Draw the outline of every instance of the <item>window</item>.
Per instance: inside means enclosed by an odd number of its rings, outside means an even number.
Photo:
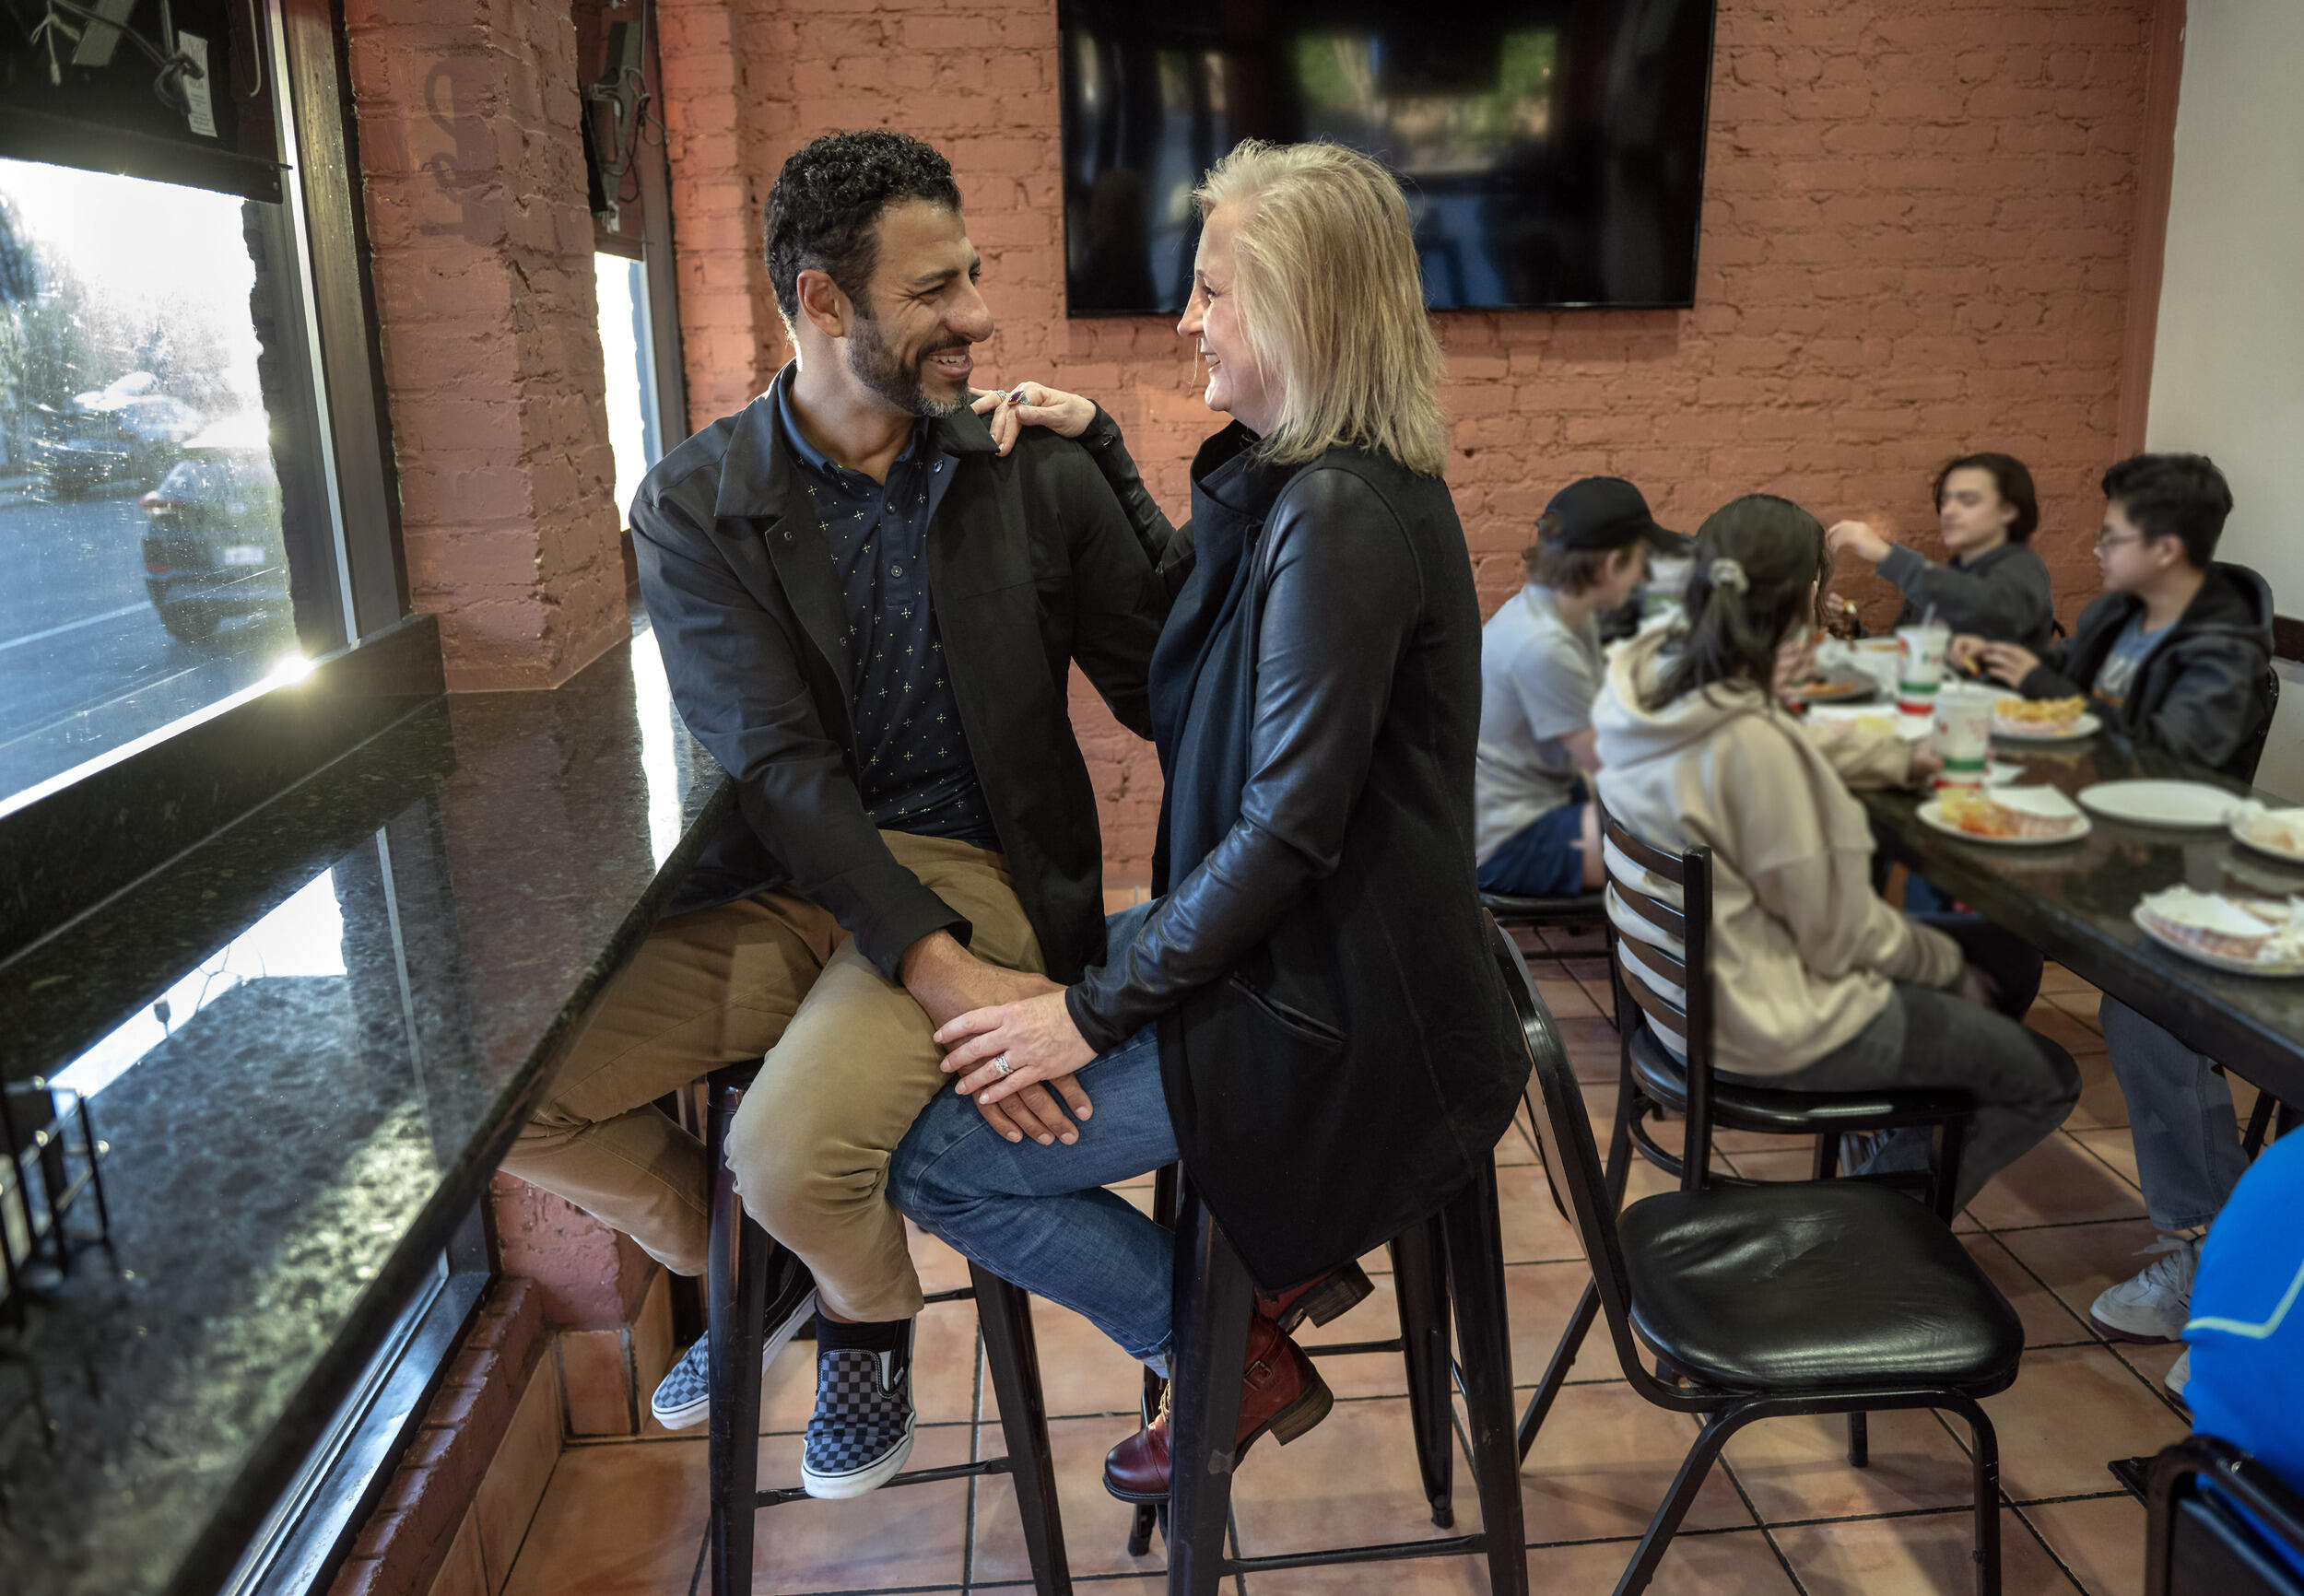
[[[282,205],[151,180],[0,158],[0,807],[343,643],[330,492],[322,458],[292,227]]]
[[[616,474],[615,495],[620,522],[629,526],[629,508],[641,479],[664,452],[657,422],[658,403],[653,378],[653,345],[649,327],[648,277],[642,262],[603,251],[594,254],[599,334],[604,358],[607,418]]]

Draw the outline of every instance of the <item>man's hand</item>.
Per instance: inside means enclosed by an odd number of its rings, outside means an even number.
[[[989,417],[988,425],[1001,456],[1010,452],[1023,426],[1040,426],[1066,438],[1077,438],[1093,419],[1096,408],[1093,401],[1035,382],[1021,382],[1004,392],[979,393],[970,406],[978,415]]]
[[[912,944],[899,958],[899,980],[926,1012],[933,1025],[939,1027],[971,1010],[993,1007],[1040,993],[1064,990],[1042,975],[1007,969],[977,958],[947,932],[938,931]]]
[[[2039,656],[2019,645],[2004,642],[1986,642],[1978,652],[1985,674],[2011,687],[2017,687],[2040,663]]]
[[[1826,532],[1828,551],[1836,557],[1843,552],[1851,553],[1869,564],[1877,565],[1892,549],[1893,544],[1863,521],[1847,520],[1836,523]]]
[[[1988,646],[1985,639],[1976,634],[1956,634],[1947,645],[1946,663],[1956,671],[1970,676],[1979,674],[1982,651]]]

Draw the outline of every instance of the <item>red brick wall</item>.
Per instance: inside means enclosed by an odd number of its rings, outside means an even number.
[[[1934,465],[1956,451],[2004,448],[2031,464],[2042,495],[2041,548],[2068,616],[2091,590],[2097,477],[2114,451],[2151,0],[2027,0],[1919,6],[1885,0],[1720,0],[1697,308],[1682,312],[1452,313],[1439,317],[1457,452],[1449,474],[1488,606],[1510,594],[1535,510],[1557,487],[1585,473],[1621,474],[1642,485],[1666,523],[1690,529],[1729,496],[1760,488],[1794,496],[1825,518],[1872,515],[1937,554],[1925,489]],[[1181,510],[1191,447],[1214,425],[1198,402],[1192,354],[1164,322],[1064,320],[1054,6],[940,0],[665,0],[661,12],[690,416],[699,426],[740,405],[786,356],[758,261],[758,208],[781,162],[804,139],[837,127],[893,125],[933,140],[954,159],[1000,331],[980,361],[981,381],[1040,378],[1098,396],[1119,418],[1162,502]],[[1108,883],[1145,879],[1159,784],[1151,753],[1075,693],[1106,817]],[[1886,583],[1851,570],[1840,584],[1876,612],[1889,602]]]
[[[346,0],[346,28],[411,595],[416,609],[438,612],[452,690],[553,687],[629,633],[593,276],[593,235],[580,134],[573,25],[566,6],[455,4],[455,0]]]

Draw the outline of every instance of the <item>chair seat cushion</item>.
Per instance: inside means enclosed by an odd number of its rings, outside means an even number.
[[[1711,1094],[1711,1119],[1716,1127],[1793,1135],[1940,1122],[1969,1112],[1973,1098],[1960,1090],[1883,1087],[1860,1091],[1824,1093],[1780,1089],[1715,1077]],[[1644,1017],[1633,1039],[1631,1053],[1633,1075],[1642,1093],[1677,1114],[1686,1109],[1686,1069],[1682,1062],[1666,1049]]]
[[[1704,1383],[1736,1391],[1831,1391],[1906,1383],[1953,1387],[1985,1395],[2011,1380],[2024,1344],[2018,1317],[1945,1225],[1921,1203],[1881,1186],[1851,1179],[1714,1188],[1652,1196],[1628,1207],[1619,1224],[1634,1325],[1670,1362]]]

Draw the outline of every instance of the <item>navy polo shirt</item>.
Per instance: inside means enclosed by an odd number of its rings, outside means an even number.
[[[779,422],[834,563],[848,622],[851,685],[864,806],[881,829],[949,839],[996,851],[999,841],[963,730],[930,602],[926,549],[928,529],[957,467],[955,458],[932,449],[930,423],[922,419],[883,483],[835,464],[806,441],[790,407],[787,379],[776,386]]]

